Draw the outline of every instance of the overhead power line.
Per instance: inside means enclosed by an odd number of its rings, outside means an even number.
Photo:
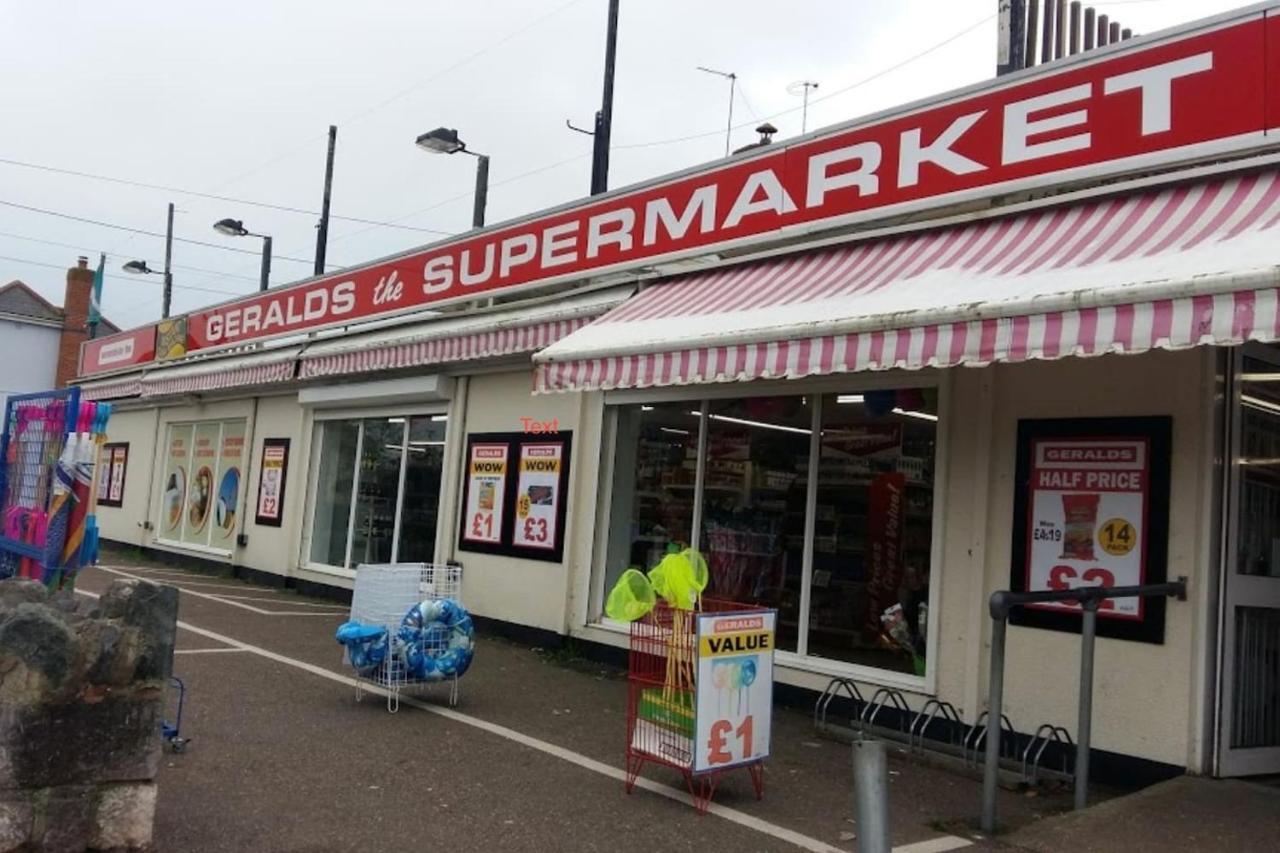
[[[174,282],[173,287],[188,290],[223,295],[237,296],[246,295],[241,291],[233,291],[213,288],[209,288]],[[0,260],[65,271],[67,267],[62,265],[22,258],[0,255]],[[111,274],[105,274],[103,278],[137,284],[161,285],[161,281],[144,276],[128,277]]]
[[[132,257],[130,253],[121,250],[98,246],[91,249],[85,249],[86,244],[78,244],[55,241],[9,232],[0,231],[0,237],[4,237],[53,246],[72,249],[80,253],[104,252],[109,255],[117,257]],[[217,277],[238,279],[258,284],[261,278],[230,273],[182,264],[172,264],[172,269],[202,273]]]
[[[997,16],[990,14],[978,22],[907,58],[844,87],[817,98],[810,99],[809,106],[828,100],[868,84],[908,65],[946,46],[992,21]],[[668,139],[612,146],[614,150],[638,149],[661,146],[724,135],[725,130],[722,128]],[[802,110],[804,106],[797,106],[765,116],[766,121]],[[736,130],[751,126],[756,120],[735,125],[731,128]]]
[[[0,164],[13,166],[45,172],[170,193],[257,207],[279,211],[318,217],[320,212],[291,206],[226,196],[165,185],[109,176],[6,158],[0,158]],[[348,221],[375,226],[402,229],[447,236],[451,236],[454,232],[330,213],[331,219]]]
[[[0,199],[0,205],[11,207],[41,214],[146,236],[165,238],[166,234],[83,217],[63,212],[50,210]],[[261,256],[259,251],[210,243],[189,238],[175,236],[172,238],[176,241],[231,252],[256,256]],[[282,260],[309,265],[313,265],[313,260],[273,254],[273,260]]]

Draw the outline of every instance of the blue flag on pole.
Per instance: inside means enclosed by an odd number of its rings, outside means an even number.
[[[96,327],[101,320],[101,301],[105,270],[105,253],[101,253],[99,264],[95,272],[92,288],[90,305],[88,315],[88,324],[92,327]]]

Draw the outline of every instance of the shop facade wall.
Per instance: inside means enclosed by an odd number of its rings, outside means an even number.
[[[584,520],[595,510],[582,499],[583,483],[597,479],[599,418],[583,418],[585,394],[532,395],[530,370],[526,367],[508,372],[479,374],[467,377],[465,416],[451,415],[450,430],[458,430],[458,437],[481,432],[521,432],[523,417],[543,423],[555,420],[560,431],[573,431],[568,498],[570,502],[566,520],[564,561],[557,563],[485,554],[458,549],[457,505],[462,499],[465,462],[460,452],[455,459],[455,475],[445,478],[450,500],[456,507],[445,534],[451,556],[463,564],[463,598],[470,610],[480,616],[563,634],[568,633],[569,565],[585,553],[575,540]],[[594,430],[594,436],[583,436],[586,430]]]
[[[247,535],[247,544],[235,552],[235,564],[266,573],[288,576],[296,559],[306,493],[307,455],[303,447],[304,412],[295,394],[258,397],[255,417],[251,426],[252,438],[245,464],[244,493],[244,511],[239,529]],[[256,509],[264,438],[288,438],[290,443],[287,465],[282,521],[279,527],[257,524]]]
[[[1196,770],[1203,757],[1202,724],[1211,563],[1212,431],[1210,425],[1214,353],[1207,348],[1182,352],[1076,359],[955,371],[954,381],[948,507],[939,630],[938,696],[959,705],[971,720],[985,707],[990,635],[986,601],[992,591],[1009,588],[1017,425],[1024,418],[1172,416],[1173,424],[1168,575],[1188,577],[1189,601],[1168,604],[1163,645],[1098,638],[1096,650],[1092,734],[1095,748]],[[1008,633],[1004,708],[1020,732],[1050,721],[1075,733],[1078,690],[1079,635],[1011,625]]]
[[[125,474],[122,507],[112,507],[99,503],[96,512],[101,538],[113,542],[141,546],[148,544],[151,534],[143,525],[150,518],[148,507],[156,457],[156,428],[158,413],[156,408],[115,409],[108,423],[107,442],[124,442],[128,444],[128,456]]]

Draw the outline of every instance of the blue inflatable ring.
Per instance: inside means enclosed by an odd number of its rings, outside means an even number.
[[[397,637],[407,674],[412,679],[423,681],[440,681],[462,676],[470,666],[474,652],[474,630],[471,616],[460,604],[451,599],[428,599],[414,606],[404,617]]]

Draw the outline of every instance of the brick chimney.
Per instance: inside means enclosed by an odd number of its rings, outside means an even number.
[[[56,387],[63,387],[78,374],[80,347],[87,338],[87,325],[95,271],[90,270],[87,257],[80,257],[76,266],[68,269],[63,304],[64,319],[60,339],[56,378]]]

